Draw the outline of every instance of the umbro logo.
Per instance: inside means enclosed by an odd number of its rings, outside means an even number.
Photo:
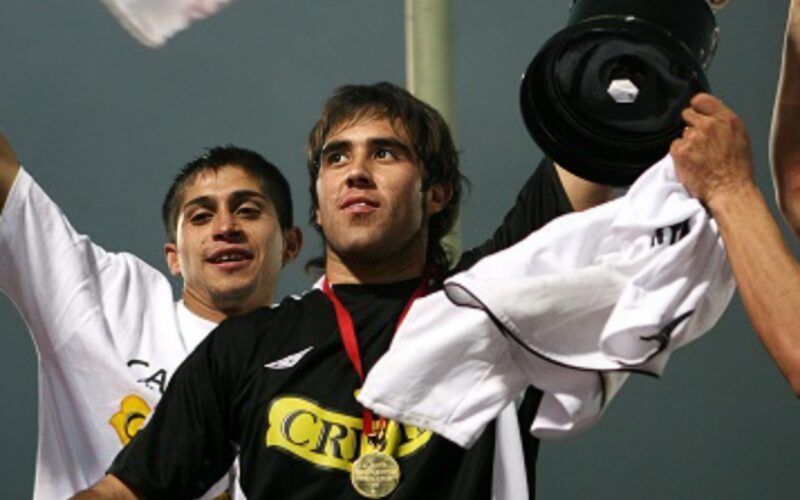
[[[265,364],[263,367],[274,370],[285,370],[293,367],[309,352],[314,348],[311,346],[298,352],[294,353],[272,362]]]
[[[696,310],[691,310],[680,315],[666,324],[656,333],[652,335],[639,337],[643,340],[648,341],[656,341],[659,345],[659,351],[663,350],[668,344],[671,338],[673,332],[682,322],[693,314]]]

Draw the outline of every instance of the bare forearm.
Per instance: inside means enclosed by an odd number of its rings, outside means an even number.
[[[72,497],[71,500],[137,500],[137,496],[122,482],[113,475],[107,475],[102,479],[90,488],[79,493]]]
[[[782,213],[796,234],[800,237],[800,0],[791,0],[788,16],[781,69],[773,116],[771,139],[770,143],[773,174],[777,192],[777,200]]]
[[[718,198],[710,208],[719,225],[741,296],[751,322],[756,332],[797,395],[800,396],[800,266],[785,244],[778,226],[768,209],[761,193],[754,184],[748,184],[734,195]]]

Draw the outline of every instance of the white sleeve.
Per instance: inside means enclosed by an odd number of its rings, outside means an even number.
[[[27,324],[41,355],[56,351],[77,331],[88,328],[93,323],[106,321],[104,302],[115,300],[120,303],[132,299],[114,291],[128,288],[131,282],[143,280],[142,263],[132,256],[125,254],[110,254],[91,242],[88,237],[77,233],[56,204],[47,196],[26,171],[20,170],[0,217],[0,289],[14,302]]]
[[[460,303],[471,303],[490,313],[516,342],[540,356],[558,364],[583,370],[634,370],[660,375],[671,352],[708,331],[723,313],[733,293],[734,284],[720,235],[714,222],[697,200],[690,198],[676,178],[672,160],[668,157],[645,173],[622,199],[591,210],[562,217],[514,247],[482,260],[471,269],[448,280],[446,290],[456,287],[462,289]]]
[[[669,157],[643,175],[624,198],[587,211],[560,217],[513,247],[481,260],[472,268],[445,281],[445,289],[413,304],[388,353],[373,367],[357,399],[381,414],[430,429],[461,445],[470,445],[484,427],[528,383],[545,392],[532,430],[540,437],[555,438],[583,431],[595,423],[627,377],[623,372],[638,371],[660,375],[671,352],[707,331],[720,317],[733,294],[734,284],[717,229],[697,201],[690,198],[675,177]]]

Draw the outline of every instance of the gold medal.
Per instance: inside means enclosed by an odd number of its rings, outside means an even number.
[[[363,497],[371,499],[381,499],[391,494],[396,488],[400,479],[400,468],[398,463],[391,455],[378,451],[373,451],[360,456],[353,464],[351,470],[351,481],[354,488]]]

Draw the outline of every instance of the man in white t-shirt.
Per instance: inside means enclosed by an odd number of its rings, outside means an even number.
[[[34,499],[65,498],[101,479],[110,461],[146,421],[178,365],[222,319],[271,304],[280,269],[298,255],[302,242],[301,232],[294,226],[289,185],[279,170],[256,153],[232,146],[213,148],[184,167],[169,190],[162,209],[168,240],[164,248],[170,273],[183,276],[182,300],[175,302],[168,278],[132,254],[107,252],[74,230],[57,206],[21,166],[6,139],[0,133],[0,288],[15,304],[29,328],[39,355],[39,437]],[[225,478],[203,498],[225,496],[233,478]]]

